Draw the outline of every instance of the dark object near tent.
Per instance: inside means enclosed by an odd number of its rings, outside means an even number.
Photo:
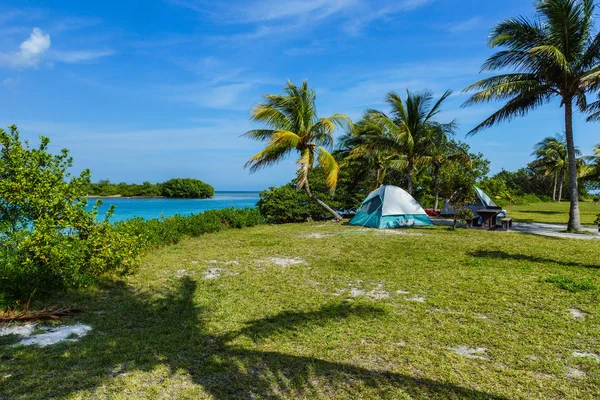
[[[474,186],[477,196],[477,200],[475,203],[464,206],[472,211],[476,214],[478,210],[484,210],[482,209],[493,210],[497,210],[501,213],[502,208],[496,205],[490,197],[482,190],[478,186]],[[451,200],[447,200],[440,214],[443,216],[454,216],[454,208],[452,204],[451,205]]]

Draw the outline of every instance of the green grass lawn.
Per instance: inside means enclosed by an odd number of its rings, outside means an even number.
[[[505,206],[509,214],[515,221],[522,222],[564,223],[568,223],[569,215],[569,201],[564,201],[559,203],[555,202],[537,203],[533,204]],[[592,202],[580,202],[580,209],[581,223],[587,225],[592,225],[600,211],[600,205]]]
[[[48,301],[87,309],[78,319],[94,329],[79,341],[42,348],[9,346],[15,338],[4,337],[0,350],[0,398],[221,399],[287,399],[310,398],[359,399],[594,399],[600,392],[600,363],[591,357],[577,357],[574,352],[600,355],[600,246],[586,241],[547,238],[513,233],[461,230],[453,232],[441,227],[389,232],[317,223],[230,230],[187,241],[148,255],[139,271],[124,282],[90,288]],[[468,353],[472,348],[471,358],[457,353],[457,349]]]

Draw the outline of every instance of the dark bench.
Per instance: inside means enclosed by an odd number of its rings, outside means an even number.
[[[512,223],[513,219],[511,218],[503,218],[500,220],[502,224],[502,227],[505,231],[509,231],[512,227]]]

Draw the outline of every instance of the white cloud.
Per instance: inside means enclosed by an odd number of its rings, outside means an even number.
[[[14,88],[19,85],[20,81],[20,78],[14,78],[8,77],[10,78],[6,78],[1,81],[1,85],[8,88]]]
[[[0,53],[0,65],[3,65],[14,68],[29,68],[36,67],[44,56],[44,55],[51,45],[50,35],[46,34],[40,28],[35,27],[28,39],[21,43],[19,52],[10,53]]]
[[[231,83],[227,84],[213,86],[202,84],[196,84],[165,87],[165,98],[169,100],[191,103],[201,107],[220,109],[233,109],[237,108],[244,109],[248,106],[240,107],[238,103],[241,96],[247,92],[252,87],[252,83]]]
[[[55,61],[67,63],[75,63],[89,61],[99,58],[110,56],[115,54],[115,52],[111,50],[105,50],[103,51],[54,51],[49,54],[49,58]]]
[[[473,17],[466,20],[448,25],[447,30],[452,33],[457,33],[470,31],[479,27],[483,25],[483,19],[480,17]]]

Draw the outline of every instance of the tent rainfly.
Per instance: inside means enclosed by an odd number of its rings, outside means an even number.
[[[378,229],[408,227],[409,226],[429,226],[434,225],[424,210],[416,200],[408,193],[399,187],[387,185],[388,186],[382,186],[369,194],[357,211],[355,216],[348,225],[378,228]]]
[[[477,201],[475,203],[467,205],[464,207],[471,209],[474,213],[478,210],[487,209],[497,209],[501,210],[501,207],[497,206],[489,196],[482,190],[478,187],[474,186],[476,193],[477,197]],[[451,200],[447,200],[440,214],[447,216],[454,216],[454,208],[450,201]]]

